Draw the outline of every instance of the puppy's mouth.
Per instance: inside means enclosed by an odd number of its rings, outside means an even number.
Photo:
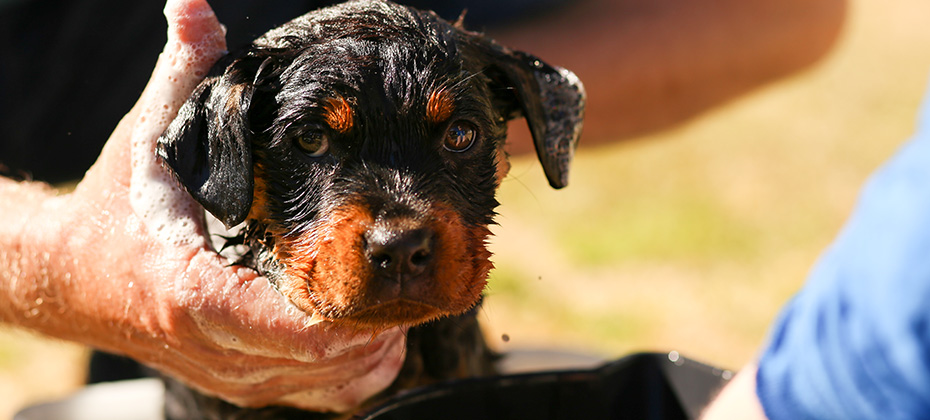
[[[454,210],[435,204],[427,214],[414,217],[376,217],[362,205],[347,205],[334,211],[309,234],[276,241],[276,256],[281,268],[273,277],[276,287],[302,310],[329,320],[365,329],[382,329],[398,326],[414,326],[445,316],[459,314],[471,309],[480,299],[491,264],[485,242],[490,233],[486,226],[468,226]]]

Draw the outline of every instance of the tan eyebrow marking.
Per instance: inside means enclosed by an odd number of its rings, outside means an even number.
[[[440,123],[449,119],[453,113],[455,108],[455,104],[451,93],[444,87],[441,87],[431,92],[431,93],[427,101],[426,112],[427,119],[433,123]]]
[[[324,106],[324,120],[332,129],[340,133],[346,133],[351,130],[354,124],[354,112],[347,100],[341,97],[330,98]]]

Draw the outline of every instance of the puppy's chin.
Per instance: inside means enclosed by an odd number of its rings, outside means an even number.
[[[427,323],[444,317],[458,315],[467,311],[480,301],[480,295],[470,306],[457,308],[442,308],[426,303],[405,299],[398,299],[371,306],[347,308],[336,307],[327,303],[317,304],[310,299],[306,288],[289,288],[278,288],[293,304],[310,315],[317,320],[366,331],[382,331],[399,326],[404,327],[411,327]]]
[[[335,323],[352,326],[368,330],[382,330],[398,326],[413,326],[422,324],[451,314],[441,309],[431,305],[403,299],[399,299],[368,308],[354,313],[350,316],[331,320]]]
[[[337,291],[316,292],[301,279],[292,277],[287,279],[279,278],[276,282],[278,290],[290,299],[294,305],[317,319],[328,321],[341,325],[366,330],[380,331],[399,326],[408,327],[420,325],[440,318],[461,314],[473,308],[481,299],[481,293],[486,282],[483,278],[472,287],[467,294],[424,301],[406,295],[388,300],[373,300],[363,296],[346,296]]]

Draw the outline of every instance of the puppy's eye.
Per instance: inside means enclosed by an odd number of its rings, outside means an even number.
[[[298,136],[295,141],[297,146],[312,157],[319,157],[323,155],[327,152],[329,145],[329,138],[323,131],[312,131]]]
[[[463,152],[469,149],[475,142],[478,136],[478,129],[473,123],[460,120],[451,124],[446,133],[443,143],[443,147],[448,150],[454,152]]]

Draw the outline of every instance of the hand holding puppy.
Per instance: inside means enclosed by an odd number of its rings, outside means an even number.
[[[311,322],[310,317],[295,309],[262,278],[252,271],[233,266],[210,249],[195,202],[173,185],[153,157],[155,140],[214,61],[226,51],[222,28],[204,0],[169,0],[165,10],[169,25],[169,39],[141,99],[114,131],[98,161],[72,194],[59,195],[43,185],[0,180],[0,192],[9,198],[0,203],[0,212],[7,220],[0,231],[0,320],[133,357],[175,377],[201,391],[244,406],[285,405],[324,411],[348,409],[388,386],[403,363],[404,339],[401,330],[390,330],[375,336],[339,328],[325,322]]]

